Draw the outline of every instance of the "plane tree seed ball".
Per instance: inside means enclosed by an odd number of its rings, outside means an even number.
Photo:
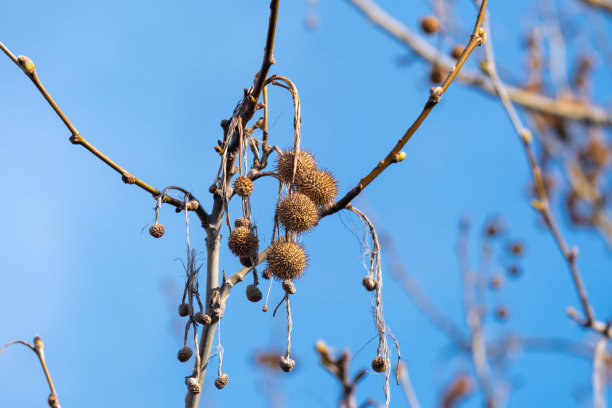
[[[318,223],[318,213],[315,203],[307,196],[300,193],[291,193],[286,197],[285,197],[278,207],[277,212],[280,221],[288,230],[298,232],[304,232],[313,228]]]
[[[278,173],[282,181],[287,183],[291,183],[293,174],[295,153],[294,151],[288,151],[278,157],[276,167]],[[300,151],[295,175],[295,179],[299,178],[300,175],[304,173],[315,169],[316,165],[314,157],[310,154],[304,151]]]
[[[433,16],[425,16],[427,17],[423,17],[420,21],[420,26],[423,32],[427,34],[432,34],[436,32],[440,29],[440,24],[437,18]]]
[[[373,360],[371,364],[372,368],[375,372],[381,373],[386,371],[387,367],[387,361],[384,357],[380,356],[376,356]]]
[[[299,192],[307,196],[317,205],[321,206],[333,202],[337,194],[338,189],[336,181],[332,174],[328,171],[315,169],[300,176],[297,184]]]
[[[229,380],[229,376],[226,374],[221,374],[221,375],[217,377],[214,383],[216,388],[218,389],[222,389],[227,385]]]
[[[241,197],[248,197],[253,190],[253,182],[248,178],[244,176],[240,176],[235,179],[234,184],[234,190],[237,195]]]
[[[163,226],[163,225],[156,223],[152,225],[149,230],[150,235],[156,238],[161,238],[159,237],[163,236],[165,230]]]
[[[249,257],[257,252],[258,246],[258,240],[251,228],[246,226],[242,226],[234,229],[230,234],[228,245],[231,251],[238,257]]]
[[[178,350],[177,357],[180,362],[186,362],[190,359],[193,354],[193,353],[192,349],[186,346]]]
[[[297,243],[293,242],[276,241],[271,245],[267,256],[268,266],[272,275],[280,280],[293,279],[297,278],[302,275],[307,263],[307,258],[305,252]]]

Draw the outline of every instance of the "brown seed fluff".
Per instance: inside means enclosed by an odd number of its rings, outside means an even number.
[[[384,357],[380,356],[378,356],[373,359],[371,364],[372,368],[375,372],[381,373],[386,371],[387,367],[387,361]]]
[[[156,223],[152,225],[149,230],[150,235],[156,238],[161,238],[159,237],[163,236],[165,230],[163,226],[163,225]]]
[[[283,199],[277,209],[277,213],[280,221],[288,230],[298,232],[305,232],[313,228],[318,223],[318,212],[315,204],[309,197],[304,194],[298,193],[291,193]]]
[[[240,176],[235,179],[234,184],[234,190],[237,195],[241,197],[248,197],[253,190],[253,182],[248,178],[244,176]]]
[[[336,196],[338,188],[334,177],[328,170],[318,170],[316,169],[309,172],[302,174],[297,182],[299,192],[304,194],[310,198],[315,204],[321,206],[333,202]]]
[[[228,245],[230,249],[236,256],[243,257],[249,257],[257,252],[258,246],[258,240],[251,228],[246,226],[242,226],[234,229],[230,234]]]
[[[222,374],[218,376],[214,383],[216,387],[216,388],[220,389],[224,388],[227,384],[229,380],[229,376],[226,374]]]
[[[295,242],[277,241],[272,243],[267,256],[268,266],[273,276],[280,280],[291,279],[295,279],[301,276],[307,263],[307,257],[303,249]]]
[[[282,181],[287,183],[291,183],[293,174],[295,151],[288,151],[278,156],[276,167],[278,173]],[[315,169],[316,165],[314,157],[310,154],[304,151],[300,151],[298,158],[298,162],[295,175],[295,179],[297,180],[301,174]]]

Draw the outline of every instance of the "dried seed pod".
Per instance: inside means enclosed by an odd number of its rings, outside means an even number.
[[[183,303],[184,304],[179,305],[178,310],[178,312],[179,316],[183,317],[187,316],[192,312],[192,308],[191,305]]]
[[[199,394],[201,391],[201,387],[198,381],[193,377],[186,377],[185,379],[185,383],[190,393],[195,394]]]
[[[507,320],[509,316],[509,311],[507,307],[502,305],[500,305],[495,308],[495,317],[496,317],[498,321],[503,322]]]
[[[282,282],[282,287],[285,292],[289,294],[295,294],[296,292],[295,286],[291,280],[290,280],[287,279]]]
[[[459,45],[459,44],[453,47],[451,51],[451,57],[455,59],[459,59],[463,52],[465,48],[463,45]]]
[[[237,218],[234,223],[235,228],[237,228],[243,226],[249,227],[251,224],[250,220],[249,219],[244,217],[239,217],[241,218]]]
[[[307,262],[307,258],[305,253],[301,246],[294,242],[281,241],[277,241],[270,245],[269,251],[267,256],[268,266],[272,274],[279,280],[292,279],[298,278],[302,274]]]
[[[243,257],[249,257],[256,253],[258,248],[258,240],[251,227],[243,226],[242,227],[238,227],[231,231],[228,243],[230,249],[236,256]]]
[[[156,238],[161,238],[159,237],[163,236],[165,230],[163,226],[163,225],[156,223],[152,225],[149,230],[150,235]]]
[[[295,151],[286,151],[277,158],[276,169],[282,181],[287,183],[291,183],[293,174]],[[316,165],[315,158],[309,153],[304,151],[300,151],[295,175],[295,179],[297,180],[301,174],[315,169]]]
[[[229,376],[226,374],[220,374],[222,375],[218,376],[214,383],[217,389],[223,389],[227,384],[229,380]]]
[[[435,16],[427,16],[420,19],[420,26],[423,32],[427,34],[432,34],[436,32],[440,29],[440,24],[438,20]]]
[[[211,316],[200,311],[201,312],[196,313],[194,317],[197,323],[204,325],[208,325],[210,324],[212,319]]]
[[[277,214],[280,221],[288,230],[298,232],[305,232],[313,228],[318,222],[318,212],[315,204],[309,197],[304,194],[298,193],[291,193],[282,200],[277,209]]]
[[[243,266],[249,268],[247,267],[252,267],[253,265],[251,258],[252,257],[240,257],[240,262]]]
[[[234,190],[237,195],[241,197],[248,197],[253,190],[253,182],[248,178],[244,176],[240,176],[235,179],[234,184]]]
[[[177,356],[178,360],[181,362],[185,362],[189,360],[193,354],[193,352],[191,348],[187,346],[185,346],[178,351]]]
[[[279,364],[281,368],[284,372],[290,372],[295,366],[295,362],[294,360],[290,358],[285,356],[281,356],[279,363]]]
[[[56,394],[51,392],[48,398],[48,404],[50,408],[60,408],[59,400],[58,399]]]
[[[510,243],[508,247],[510,253],[514,256],[518,257],[523,256],[525,251],[525,247],[524,244],[518,241],[517,241]]]
[[[502,289],[503,285],[503,276],[499,274],[497,274],[491,278],[489,284],[490,288],[493,290],[498,290]]]
[[[262,277],[265,279],[270,279],[271,275],[271,270],[269,268],[265,268],[262,273]]]
[[[247,286],[246,293],[247,299],[252,302],[259,302],[262,298],[263,296],[261,291],[256,285],[252,284]]]
[[[446,73],[444,69],[441,65],[437,64],[433,64],[431,68],[430,75],[430,82],[434,84],[438,84],[442,82],[445,78]]]
[[[316,169],[300,175],[299,179],[297,179],[298,191],[309,197],[315,204],[321,206],[332,202],[336,197],[338,189],[336,181],[332,174],[326,170],[318,170]]]
[[[372,368],[375,372],[381,373],[386,371],[387,367],[387,360],[382,356],[378,356],[373,359],[371,364]]]
[[[375,290],[377,287],[377,283],[375,279],[373,277],[369,276],[365,276],[362,281],[362,284],[366,290],[371,291]]]

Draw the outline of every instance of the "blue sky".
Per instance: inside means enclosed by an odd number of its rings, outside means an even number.
[[[0,162],[5,198],[0,202],[1,228],[0,343],[42,335],[62,406],[181,406],[185,392],[183,379],[192,370],[174,357],[182,342],[176,314],[184,273],[178,259],[185,256],[184,217],[164,206],[160,220],[167,232],[161,240],[152,239],[146,231],[154,218],[154,200],[144,191],[123,184],[118,175],[68,139],[69,133],[28,79],[7,58],[0,60]],[[212,149],[222,134],[218,123],[229,116],[260,66],[269,12],[267,1],[238,0],[231,2],[112,1],[101,3],[70,1],[4,2],[0,14],[0,40],[16,54],[30,55],[44,84],[84,137],[130,171],[157,188],[177,184],[193,192],[208,209],[212,201],[208,191],[218,167],[218,156]],[[525,193],[530,177],[524,153],[498,101],[456,83],[405,148],[407,159],[389,168],[353,203],[373,218],[378,228],[392,236],[405,266],[443,310],[465,329],[455,247],[458,222],[465,213],[473,219],[472,258],[477,261],[478,231],[491,214],[501,214],[510,226],[510,236],[528,243],[521,279],[508,282],[503,292],[491,295],[492,304],[505,303],[512,311],[506,325],[487,319],[486,338],[495,338],[509,332],[587,341],[591,338],[566,317],[565,307],[578,305],[568,271],[549,233],[542,229]],[[307,1],[281,3],[272,72],[290,77],[299,89],[302,109],[302,146],[315,153],[321,165],[336,174],[342,193],[348,190],[389,151],[420,111],[428,95],[427,66],[416,58],[406,65],[397,62],[411,56],[403,46],[379,31],[346,2],[322,1],[316,8],[320,24],[316,30],[306,29]],[[310,266],[293,297],[293,352],[299,365],[294,372],[275,381],[290,407],[335,406],[339,387],[317,362],[313,346],[317,339],[354,354],[353,370],[368,366],[376,351],[369,295],[360,287],[364,271],[355,218],[342,213],[326,219],[302,240],[310,255]],[[228,388],[217,392],[208,378],[204,406],[267,406],[264,374],[252,364],[255,350],[285,347],[284,312],[274,318],[246,300],[243,285],[233,289],[221,327],[225,371],[231,376]],[[436,405],[441,387],[468,364],[443,352],[450,342],[423,318],[392,277],[384,263],[386,321],[397,337],[423,407]],[[507,372],[514,388],[508,406],[576,406],[590,396],[591,364],[585,359],[550,353],[522,353]],[[554,207],[567,240],[580,248],[579,264],[599,318],[607,319],[612,312],[609,294],[612,260],[608,247],[594,232],[571,229],[558,204]],[[34,353],[15,346],[0,356],[0,406],[41,406],[49,393]],[[529,22],[520,18],[531,2],[491,2],[492,33],[499,62],[516,77],[522,78],[521,28]],[[284,148],[292,144],[292,104],[285,90],[270,90],[271,142]],[[263,178],[256,184],[252,210],[262,238],[269,243],[277,185]],[[411,28],[431,9],[426,1],[396,3],[388,1],[384,5]],[[359,387],[359,401],[371,396],[382,402],[382,377],[372,374]],[[610,107],[610,72],[603,70],[596,96],[600,104]],[[469,2],[458,2],[464,30],[472,26],[475,13]],[[203,253],[204,234],[192,216],[191,243]],[[231,274],[240,264],[228,251],[224,242],[221,267]],[[400,388],[392,385],[392,406],[406,406]],[[277,284],[270,295],[274,305],[282,295]],[[479,49],[469,63],[473,68],[482,55]],[[479,398],[472,397],[468,405],[480,406]],[[567,1],[568,10],[581,10]]]

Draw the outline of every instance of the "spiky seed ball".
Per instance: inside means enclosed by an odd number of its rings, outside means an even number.
[[[287,279],[282,282],[282,286],[283,290],[289,294],[294,294],[296,293],[296,289],[292,281]]]
[[[438,31],[440,27],[440,24],[438,20],[435,16],[425,16],[427,17],[423,17],[420,21],[420,26],[424,33],[428,34],[432,34]]]
[[[196,322],[203,325],[209,325],[211,322],[211,316],[200,311],[201,312],[196,313],[194,319],[195,317]]]
[[[247,299],[252,302],[259,302],[262,298],[263,296],[261,290],[255,285],[252,284],[247,286],[246,293]]]
[[[295,362],[294,360],[290,358],[285,356],[281,356],[279,363],[279,364],[281,368],[284,372],[290,372],[295,366]]]
[[[465,47],[462,45],[456,45],[452,48],[451,53],[451,57],[453,57],[455,59],[459,59],[463,52]]]
[[[335,179],[329,171],[325,170],[318,170],[316,169],[300,175],[300,176],[297,182],[298,186],[298,191],[309,197],[316,205],[324,205],[333,201],[337,194],[338,187]]]
[[[298,232],[304,232],[313,228],[318,222],[318,212],[315,204],[309,197],[304,194],[298,193],[291,193],[283,199],[277,209],[277,213],[280,221],[288,230]]]
[[[362,283],[362,284],[366,290],[371,291],[375,290],[377,288],[377,284],[376,280],[372,277],[371,276],[367,276],[363,278]]]
[[[243,257],[249,257],[257,252],[258,246],[258,240],[251,228],[246,226],[236,227],[233,231],[231,231],[228,244],[230,249],[236,256]]]
[[[271,270],[269,268],[265,268],[262,273],[262,277],[265,279],[270,279],[271,275]]]
[[[240,257],[240,263],[245,267],[250,267],[253,265],[252,261],[250,257]]]
[[[185,383],[190,393],[194,394],[198,394],[201,392],[201,388],[199,382],[193,377],[186,377],[185,379]]]
[[[161,238],[159,237],[163,236],[165,230],[163,226],[163,225],[156,223],[152,225],[149,230],[150,235],[156,238]]]
[[[237,228],[242,226],[246,226],[249,227],[251,224],[250,220],[244,217],[239,217],[241,218],[237,218],[234,223],[236,229]]]
[[[184,317],[188,315],[189,315],[192,310],[192,307],[188,304],[182,303],[184,304],[179,305],[178,310],[178,312],[179,316]]]
[[[307,262],[307,258],[303,249],[295,242],[277,241],[271,244],[267,257],[268,267],[271,273],[279,280],[292,279],[298,278],[302,274]]]
[[[278,156],[276,167],[278,173],[282,181],[287,183],[291,183],[293,174],[295,151],[288,151]],[[316,165],[316,161],[312,155],[301,150],[298,156],[298,162],[295,175],[296,180],[301,174],[315,169]]]
[[[375,372],[381,373],[386,371],[387,367],[387,361],[384,357],[380,356],[378,356],[373,359],[371,364],[372,368]]]
[[[248,197],[253,190],[253,185],[252,181],[248,178],[244,176],[240,176],[235,179],[234,184],[234,190],[237,195],[241,197]]]
[[[178,351],[177,356],[178,360],[181,362],[185,362],[189,360],[193,354],[193,352],[191,348],[187,346],[185,346]]]
[[[223,389],[227,384],[229,380],[229,376],[226,374],[220,374],[222,375],[218,376],[214,383],[217,389]]]

